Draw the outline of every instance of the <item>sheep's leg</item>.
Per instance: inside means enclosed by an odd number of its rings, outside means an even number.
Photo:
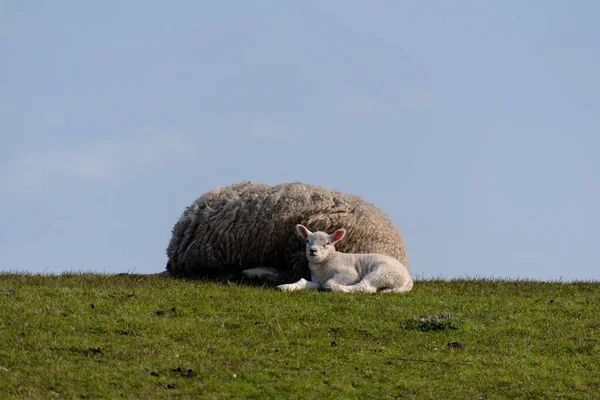
[[[152,276],[167,277],[172,277],[172,273],[170,271],[166,270],[167,271],[159,272],[161,273],[150,274],[148,274]]]
[[[320,288],[320,284],[316,282],[308,281],[306,279],[302,278],[300,280],[294,283],[290,284],[285,284],[277,286],[277,289],[281,291],[293,291],[307,289],[318,289]]]
[[[281,282],[283,279],[283,275],[281,271],[271,267],[258,267],[244,270],[241,272],[242,276],[247,279],[253,279],[266,281],[271,282]]]

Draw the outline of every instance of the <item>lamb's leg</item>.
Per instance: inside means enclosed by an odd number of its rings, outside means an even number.
[[[386,288],[386,289],[381,290],[381,293],[405,293],[410,291],[413,287],[413,283],[412,279],[409,279],[405,284],[399,287]]]
[[[402,293],[410,291],[413,286],[413,282],[408,273],[405,269],[399,269],[396,265],[382,264],[378,268],[363,278],[363,280],[372,286],[378,288],[383,293]]]
[[[277,289],[281,291],[293,291],[307,289],[318,289],[320,288],[320,284],[315,282],[309,281],[303,278],[300,279],[300,280],[295,283],[289,284],[285,284],[277,286]]]
[[[402,287],[398,288],[391,288],[383,289],[379,292],[384,293],[405,293],[410,291],[410,289],[408,289],[405,287]]]
[[[357,292],[364,293],[374,293],[378,290],[376,287],[371,285],[368,281],[364,281],[364,280],[352,285],[344,285],[338,284],[334,282],[328,282],[327,286],[330,290],[334,292],[357,293]]]

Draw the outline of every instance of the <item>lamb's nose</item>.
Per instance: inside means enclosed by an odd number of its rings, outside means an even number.
[[[311,255],[313,255],[317,252],[316,251],[315,249],[311,249],[309,250]]]

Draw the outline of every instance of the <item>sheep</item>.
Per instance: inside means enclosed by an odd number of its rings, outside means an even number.
[[[374,205],[357,196],[334,190],[298,182],[280,184],[273,186],[243,181],[226,187],[217,187],[205,193],[186,208],[172,230],[172,236],[167,249],[168,260],[166,270],[161,274],[176,277],[202,277],[206,278],[254,280],[266,284],[274,284],[294,282],[303,277],[310,277],[302,239],[295,234],[293,227],[299,223],[316,230],[332,230],[344,225],[347,230],[347,238],[340,246],[340,251],[358,253],[382,253],[398,259],[408,267],[403,237],[390,219]]]
[[[306,255],[311,273],[311,281],[301,278],[297,283],[278,285],[277,289],[284,291],[291,291],[307,289],[329,289],[335,292],[353,292],[374,293],[379,290],[385,293],[395,292],[400,293],[410,291],[414,285],[407,268],[399,261],[392,257],[379,254],[357,254],[343,253],[336,251],[335,244],[344,238],[346,230],[342,228],[337,230],[331,235],[320,231],[313,233],[301,224],[296,224],[296,230],[299,235],[306,240]]]

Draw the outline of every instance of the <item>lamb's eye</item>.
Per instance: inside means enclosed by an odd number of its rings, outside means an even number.
[[[328,242],[324,245],[328,246],[332,243]]]

